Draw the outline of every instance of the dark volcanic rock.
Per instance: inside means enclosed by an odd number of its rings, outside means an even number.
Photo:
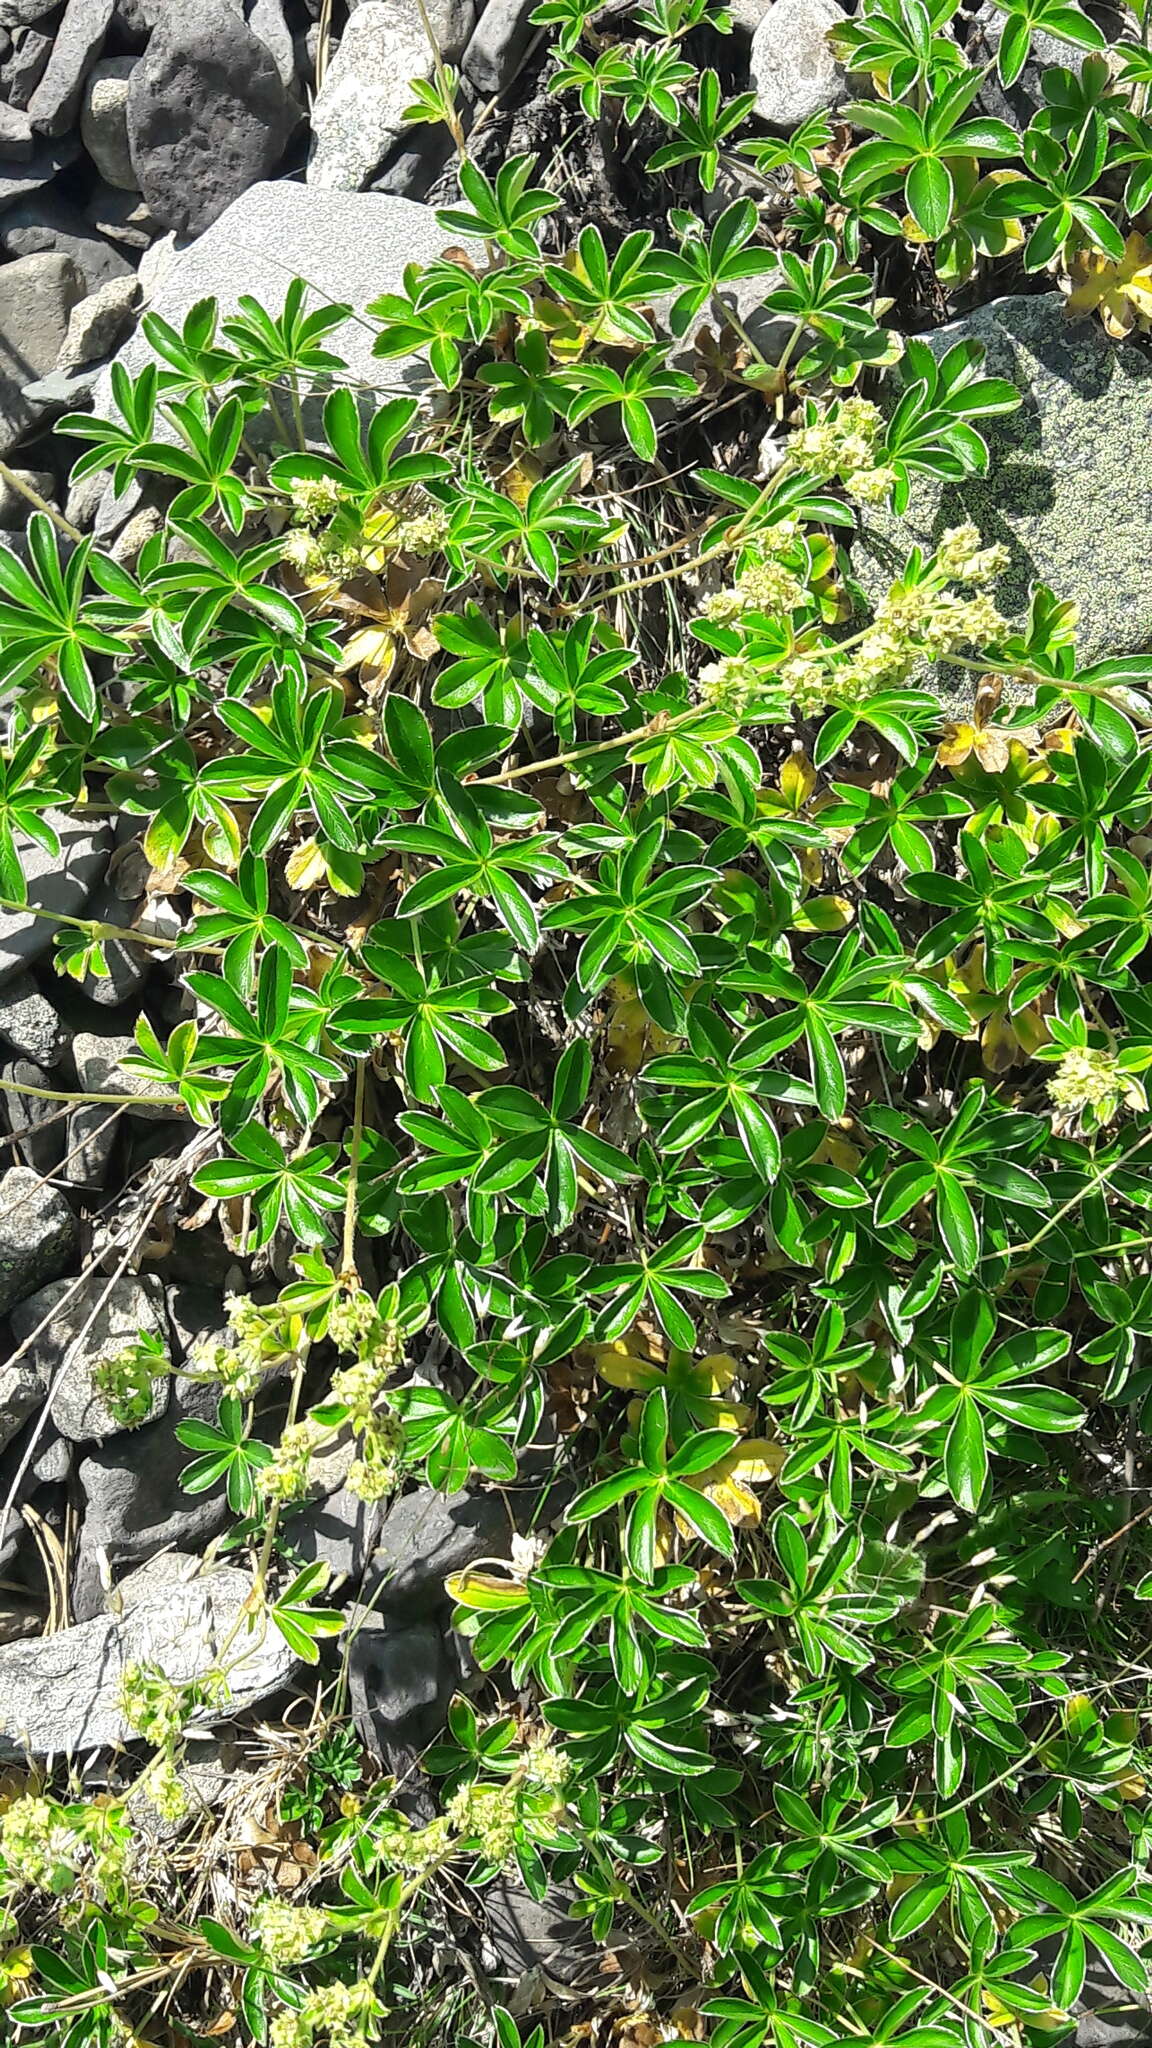
[[[224,0],[201,0],[201,5],[162,19],[132,77],[128,97],[128,133],[133,167],[142,193],[153,214],[166,226],[182,232],[201,233],[249,186],[267,177],[279,161],[295,118],[273,56]]]
[[[100,55],[112,15],[114,0],[68,0],[45,71],[27,107],[33,126],[41,133],[53,136],[64,134],[75,122],[87,73]]]
[[[101,1554],[114,1573],[125,1565],[146,1562],[168,1546],[198,1554],[226,1525],[231,1516],[222,1487],[200,1496],[183,1492],[179,1479],[194,1455],[178,1439],[176,1429],[187,1420],[215,1420],[219,1390],[181,1378],[174,1381],[168,1413],[134,1433],[130,1443],[122,1439],[90,1448],[80,1461],[78,1477],[85,1504],[73,1591],[75,1619],[86,1619],[103,1609]]]
[[[26,110],[30,99],[45,71],[52,49],[52,37],[30,27],[19,31],[11,51],[0,68],[0,81],[9,105],[15,109]]]
[[[0,243],[11,256],[52,253],[68,256],[83,280],[83,295],[92,293],[114,278],[132,276],[132,265],[120,252],[95,231],[83,215],[54,192],[45,191],[18,199],[0,217]]]
[[[459,1493],[446,1497],[429,1488],[422,1488],[397,1500],[390,1509],[369,1567],[364,1597],[394,1617],[428,1613],[429,1609],[447,1601],[443,1579],[485,1557],[506,1556],[511,1535],[503,1505],[497,1495]]]
[[[61,843],[60,855],[53,855],[34,842],[19,843],[30,906],[71,916],[80,915],[107,864],[111,843],[111,830],[105,823],[77,820],[51,810],[45,814],[57,830]],[[12,981],[22,968],[48,949],[56,927],[51,918],[22,911],[0,911],[0,987]],[[18,269],[18,265],[0,267],[0,283]]]
[[[79,1228],[66,1199],[55,1188],[43,1184],[36,1173],[24,1167],[12,1167],[0,1177],[0,1314],[7,1312],[68,1269],[79,1250]]]
[[[55,1174],[64,1156],[66,1129],[61,1103],[37,1095],[14,1092],[21,1088],[49,1089],[51,1085],[49,1074],[30,1060],[20,1059],[5,1065],[0,1073],[6,1084],[4,1104],[11,1132],[18,1138],[16,1150],[24,1163],[46,1177]]]

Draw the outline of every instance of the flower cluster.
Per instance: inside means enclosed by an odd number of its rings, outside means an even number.
[[[484,1859],[494,1865],[503,1865],[514,1851],[519,1815],[518,1787],[511,1781],[505,1784],[463,1786],[446,1804],[447,1817],[460,1836],[473,1843]]]
[[[374,1825],[376,1832],[376,1846],[382,1856],[393,1868],[419,1876],[439,1863],[451,1850],[454,1837],[452,1823],[446,1816],[440,1816],[421,1828],[415,1828],[400,1814],[390,1811],[379,1816]]]
[[[327,1433],[309,1416],[289,1426],[283,1431],[269,1463],[261,1468],[256,1476],[259,1488],[266,1502],[284,1505],[306,1500],[309,1491],[311,1459]]]
[[[304,1961],[326,1936],[330,1927],[328,1916],[322,1908],[294,1906],[278,1898],[267,1898],[258,1902],[251,1915],[249,1931],[251,1938],[272,1962],[286,1968]]]
[[[736,719],[744,719],[756,708],[762,706],[776,679],[773,675],[762,673],[755,661],[745,655],[731,655],[705,666],[698,678],[701,698],[714,708]]]
[[[334,1374],[329,1399],[340,1406],[357,1440],[358,1456],[351,1466],[346,1482],[350,1491],[367,1502],[384,1498],[395,1488],[403,1436],[402,1425],[388,1398],[386,1388],[403,1357],[403,1335],[386,1298],[378,1308],[367,1294],[359,1293],[333,1308],[329,1316],[329,1333],[342,1349],[357,1350],[355,1362]]]
[[[1049,1098],[1056,1109],[1075,1115],[1090,1112],[1097,1123],[1104,1124],[1114,1117],[1125,1094],[1129,1079],[1120,1069],[1115,1054],[1085,1046],[1074,1046],[1064,1053],[1048,1086]]]
[[[798,521],[783,518],[757,536],[755,549],[742,552],[741,565],[731,585],[706,597],[701,607],[701,615],[714,624],[726,625],[734,623],[748,613],[791,614],[803,604],[808,594],[803,580],[783,558],[796,543],[799,533]]]
[[[333,516],[346,501],[337,481],[330,477],[300,478],[291,485],[288,494],[294,519],[302,526],[312,527]]]
[[[162,1343],[154,1336],[145,1334],[119,1351],[98,1361],[93,1367],[91,1376],[94,1389],[121,1427],[127,1429],[137,1426],[147,1419],[153,1407],[155,1381],[168,1375],[171,1369],[170,1361]]]
[[[979,529],[970,521],[957,527],[945,530],[937,546],[934,559],[937,572],[946,579],[974,585],[988,583],[1005,571],[1010,561],[1009,549],[999,543],[983,547]]]
[[[216,1380],[228,1391],[245,1400],[258,1392],[269,1372],[295,1359],[304,1328],[299,1315],[287,1314],[278,1303],[260,1304],[248,1296],[226,1296],[230,1341],[207,1340],[194,1347],[188,1364],[193,1377]]]
[[[937,560],[919,580],[895,583],[879,604],[873,622],[844,659],[826,667],[814,659],[786,664],[781,672],[799,709],[808,715],[828,705],[855,705],[882,689],[898,687],[905,682],[918,662],[943,660],[967,647],[982,649],[995,644],[1009,631],[1007,622],[984,589],[965,596],[942,587],[951,575],[973,584],[1001,572],[1004,552],[997,548],[981,550],[967,546],[969,532],[979,541],[974,529],[958,529],[966,548],[950,550],[961,567],[944,569]]]
[[[154,1757],[137,1783],[137,1789],[164,1821],[175,1824],[183,1818],[189,1807],[189,1795],[173,1754],[162,1753]]]
[[[86,1853],[85,1839],[52,1799],[30,1793],[13,1801],[0,1818],[0,1867],[7,1890],[22,1886],[59,1893],[74,1887]]]
[[[416,556],[427,557],[438,551],[446,539],[451,523],[449,514],[442,508],[429,500],[425,508],[400,522],[395,533],[395,547]]]
[[[884,418],[875,403],[852,395],[793,431],[788,451],[803,468],[821,481],[840,480],[854,498],[863,503],[877,503],[885,501],[895,479],[892,469],[876,460],[884,428]]]
[[[361,1982],[354,1984],[334,1983],[311,1991],[298,2009],[280,2013],[273,2019],[269,2033],[269,2048],[312,2048],[312,2044],[323,2039],[329,2048],[361,2048],[361,2044],[376,2038],[376,2021],[383,2010],[370,1984]]]
[[[530,1735],[525,1748],[523,1768],[525,1782],[529,1787],[559,1795],[565,1790],[572,1773],[572,1764],[569,1756],[555,1747],[550,1729]]]
[[[158,1665],[130,1661],[124,1668],[121,1679],[120,1704],[125,1719],[131,1729],[158,1749],[171,1753],[181,1738],[191,1716],[200,1706],[224,1704],[228,1696],[227,1682],[222,1673],[209,1671],[191,1680],[172,1681]]]

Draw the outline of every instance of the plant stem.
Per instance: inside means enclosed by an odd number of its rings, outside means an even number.
[[[32,504],[34,508],[46,515],[57,529],[67,537],[79,543],[85,538],[80,530],[55,509],[30,485],[2,460],[0,460],[0,478]]]
[[[354,1240],[357,1215],[357,1189],[363,1126],[364,1105],[368,1060],[367,1054],[357,1062],[349,1171],[344,1214],[340,1279],[349,1285],[359,1280],[354,1259]]]
[[[550,757],[490,776],[475,778],[469,787],[499,785],[558,767],[564,767],[607,752],[616,750],[652,736],[656,733],[675,730],[699,714],[695,708],[666,719],[661,715],[636,730],[617,737]]]

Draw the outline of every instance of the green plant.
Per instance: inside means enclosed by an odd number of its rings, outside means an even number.
[[[24,839],[55,850],[50,810],[105,805],[137,819],[154,886],[189,912],[176,957],[199,1009],[167,1034],[142,1018],[132,1070],[199,1126],[176,1201],[213,1220],[256,1284],[191,1368],[218,1389],[216,1421],[181,1421],[189,1495],[222,1493],[253,1582],[243,1616],[194,1684],[141,1665],[125,1677],[140,1783],[174,1817],[194,1717],[221,1708],[249,1635],[276,1630],[317,1690],[311,1731],[272,1744],[257,1877],[207,1915],[188,1861],[139,1866],[128,1799],[79,1799],[61,1779],[18,1792],[0,1813],[0,1992],[19,2047],[223,2037],[281,2048],[347,2048],[397,2030],[523,2047],[509,2013],[446,2012],[428,1962],[502,1869],[540,1899],[564,1884],[595,1941],[635,1946],[656,2024],[732,2047],[988,2048],[1064,2023],[1091,1945],[1132,1991],[1145,1984],[1148,1745],[1141,1613],[1151,1553],[1131,1473],[1149,1402],[1149,886],[1145,871],[1152,660],[1078,661],[1070,608],[1040,588],[1023,627],[1002,618],[992,592],[1005,560],[966,525],[909,554],[869,617],[856,603],[847,544],[862,503],[905,508],[915,478],[957,484],[988,465],[983,426],[1018,403],[973,345],[901,340],[897,238],[936,291],[1021,246],[1032,268],[1106,257],[1146,183],[1143,42],[1114,79],[1052,67],[1027,136],[971,112],[982,82],[953,33],[954,8],[881,0],[837,32],[841,57],[877,86],[846,118],[872,138],[840,151],[823,120],[784,141],[744,135],[751,106],[685,55],[725,22],[699,0],[656,0],[621,31],[580,0],[545,0],[557,94],[644,149],[660,222],[612,240],[591,222],[546,255],[537,230],[561,205],[525,156],[489,175],[465,153],[443,233],[469,241],[376,303],[378,357],[426,356],[437,406],[329,394],[310,442],[302,403],[344,309],[192,308],[180,332],[148,317],[157,366],[112,379],[117,419],[73,418],[81,474],[171,478],[177,500],[131,569],[35,515],[25,564],[0,550],[0,661],[10,717],[0,793],[0,884],[20,904]],[[347,1723],[344,1615],[293,1526],[338,1451],[350,1493],[374,1504],[408,1483],[506,1490],[524,1520],[507,1554],[458,1571],[447,1588],[484,1680],[424,1760],[439,1790],[419,1825]],[[717,186],[731,154],[790,187],[784,248],[746,197],[703,220],[684,197]],[[1048,4],[1008,12],[998,62],[1011,83],[1040,30],[1092,51],[1088,18]],[[758,276],[790,340],[766,362],[725,299]],[[984,678],[970,718],[946,723],[928,670],[944,658]],[[722,422],[731,410],[777,446],[763,477],[733,472]],[[452,77],[441,69],[412,110],[457,129]],[[142,1346],[106,1382],[138,1407],[155,1360]],[[78,919],[57,955],[75,969],[107,933]],[[256,1895],[287,1840],[300,1893]],[[687,370],[673,346],[719,308]],[[246,432],[262,411],[275,445],[256,461]],[[997,678],[1032,700],[998,712]],[[391,1281],[368,1287],[370,1239]]]

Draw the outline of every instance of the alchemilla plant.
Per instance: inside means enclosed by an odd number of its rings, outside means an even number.
[[[180,333],[149,315],[150,368],[115,372],[112,416],[72,418],[77,474],[161,481],[169,509],[131,568],[38,512],[23,557],[0,549],[0,660],[5,686],[0,892],[23,905],[22,847],[56,847],[51,810],[113,810],[135,820],[157,891],[182,905],[183,1022],[137,1029],[136,1085],[179,1100],[201,1135],[184,1199],[218,1218],[253,1283],[191,1369],[218,1390],[216,1420],[182,1423],[187,1493],[224,1492],[253,1591],[207,1674],[188,1684],[143,1659],[122,1675],[128,1751],[97,1797],[67,1773],[13,1774],[0,1815],[0,2003],[18,2048],[229,2042],[331,2048],[440,2033],[520,2048],[521,2028],[434,1965],[465,1901],[507,1878],[566,1909],[589,1959],[579,2024],[738,2048],[990,2048],[1066,2037],[1090,1968],[1138,2000],[1147,1983],[1147,1527],[1136,1473],[1149,1396],[1152,1004],[1149,999],[1152,656],[1079,660],[1074,607],[1038,586],[1024,624],[998,608],[1004,550],[959,518],[866,605],[850,556],[861,508],[904,509],[917,478],[959,484],[987,468],[986,425],[1019,403],[971,341],[900,340],[866,255],[896,245],[949,286],[1000,262],[1053,278],[1123,331],[1145,312],[1139,215],[1152,190],[1145,23],[1104,78],[1097,25],[1075,5],[1023,4],[1004,15],[995,63],[1011,86],[1040,30],[1087,56],[1044,73],[1044,104],[1024,136],[973,110],[981,84],[945,4],[867,3],[836,39],[873,94],[780,143],[753,135],[749,101],[684,59],[685,38],[727,26],[702,0],[660,0],[614,28],[582,0],[544,0],[557,94],[650,140],[649,174],[672,174],[665,232],[557,234],[559,202],[520,155],[489,180],[468,156],[448,71],[420,90],[417,115],[445,119],[460,148],[459,203],[441,213],[446,253],[371,307],[382,389],[354,389],[330,340],[348,313],[291,286],[283,309],[194,307]],[[424,1762],[420,1808],[367,1757],[348,1720],[340,1612],[292,1536],[318,1457],[344,1444],[352,1493],[385,1501],[409,1483],[502,1488],[519,1525],[510,1556],[459,1572],[449,1588],[478,1673]],[[247,1857],[209,1830],[185,1856],[141,1825],[142,1800],[179,1836],[195,1800],[195,1732],[268,1631],[315,1674],[317,1715],[278,1763]],[[99,1391],[125,1425],[144,1419],[162,1360],[146,1336],[102,1364]],[[740,157],[792,207],[773,238],[752,198],[725,200],[722,176]],[[99,969],[106,930],[77,919],[55,941],[61,973]],[[751,280],[788,337],[768,360],[733,307]],[[760,470],[724,459],[730,408],[755,418]],[[425,396],[396,395],[396,365],[417,362]]]

